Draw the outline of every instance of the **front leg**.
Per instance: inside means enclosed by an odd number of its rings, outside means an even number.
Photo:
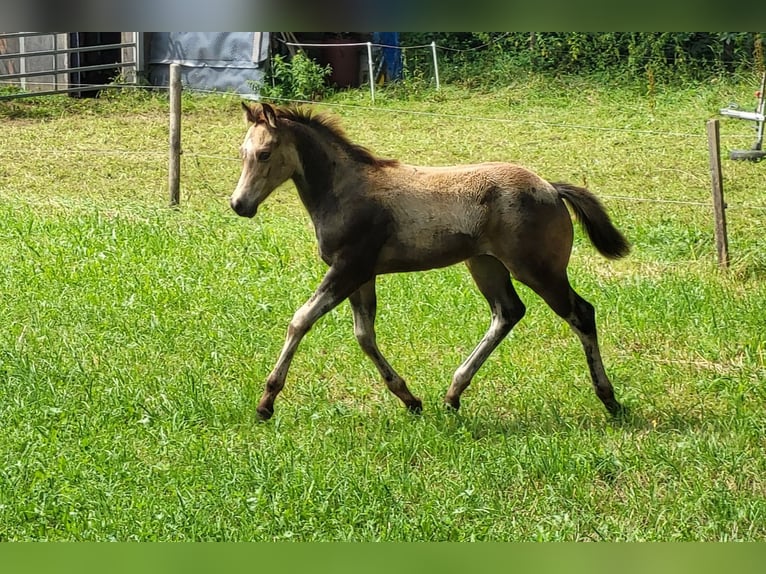
[[[353,312],[354,332],[361,349],[373,362],[390,391],[401,400],[410,411],[419,413],[422,409],[422,401],[411,393],[402,377],[393,369],[378,348],[374,326],[377,306],[375,287],[375,279],[373,278],[361,287],[348,298]]]
[[[328,271],[317,289],[308,301],[296,311],[288,327],[286,340],[274,368],[267,379],[265,389],[257,408],[258,416],[264,420],[271,418],[275,399],[284,386],[291,361],[302,338],[311,328],[317,320],[338,305],[370,277],[359,277],[359,274],[348,270],[348,266],[340,267],[333,265]]]

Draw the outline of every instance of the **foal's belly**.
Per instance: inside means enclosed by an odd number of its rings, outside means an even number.
[[[378,273],[424,270],[448,266],[465,260],[480,251],[481,239],[487,220],[487,208],[456,194],[401,194],[390,205],[393,223],[389,230],[390,234],[381,249],[376,268]]]
[[[452,233],[435,233],[429,236],[424,233],[417,242],[404,242],[395,238],[386,243],[380,251],[376,267],[377,274],[426,270],[443,267],[455,264],[475,255],[481,250],[476,237],[463,233]]]

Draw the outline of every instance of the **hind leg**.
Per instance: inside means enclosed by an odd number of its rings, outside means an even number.
[[[594,307],[572,289],[565,274],[554,280],[542,282],[538,280],[525,282],[543,298],[554,311],[566,321],[577,335],[582,343],[595,392],[608,411],[613,415],[619,414],[622,410],[622,406],[615,398],[613,387],[605,371],[600,352],[598,341]]]
[[[615,398],[613,387],[605,371],[600,352],[597,336],[594,307],[570,288],[573,305],[572,313],[566,320],[580,339],[586,356],[595,393],[612,415],[617,415],[623,410],[622,406]]]
[[[373,362],[390,391],[401,400],[410,411],[421,412],[423,402],[411,393],[402,377],[395,371],[383,356],[377,345],[374,325],[376,314],[376,305],[375,278],[366,283],[348,298],[353,312],[354,332],[361,349]]]
[[[460,396],[467,387],[478,370],[512,328],[524,315],[525,307],[513,287],[508,270],[498,259],[488,255],[482,255],[467,260],[466,264],[479,289],[490,305],[492,316],[490,326],[484,337],[470,355],[460,366],[455,373],[451,384],[445,397],[445,403],[452,408],[458,409],[460,405]]]

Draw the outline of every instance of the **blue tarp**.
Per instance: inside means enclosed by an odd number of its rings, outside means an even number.
[[[402,51],[399,47],[399,32],[373,32],[373,43],[384,45],[381,49],[384,64],[385,78],[387,81],[394,80],[401,80],[403,71],[402,56]]]

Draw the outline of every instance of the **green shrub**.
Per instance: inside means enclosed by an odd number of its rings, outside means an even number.
[[[650,76],[655,82],[668,84],[699,81],[714,75],[722,75],[763,69],[763,39],[761,33],[743,32],[603,32],[599,33],[579,32],[484,32],[480,33],[403,33],[400,40],[403,46],[423,46],[435,41],[439,49],[439,68],[442,81],[474,88],[482,86],[490,88],[499,84],[507,85],[509,77],[515,74],[542,72],[557,74],[594,74],[630,81],[644,81]],[[405,72],[417,77],[417,70],[430,72],[432,61],[430,50],[406,50],[405,55]]]
[[[290,60],[278,54],[271,59],[271,66],[264,82],[253,82],[254,88],[265,98],[275,100],[300,100],[315,101],[320,99],[330,91],[324,80],[333,72],[330,65],[322,66],[301,52],[297,52]]]

